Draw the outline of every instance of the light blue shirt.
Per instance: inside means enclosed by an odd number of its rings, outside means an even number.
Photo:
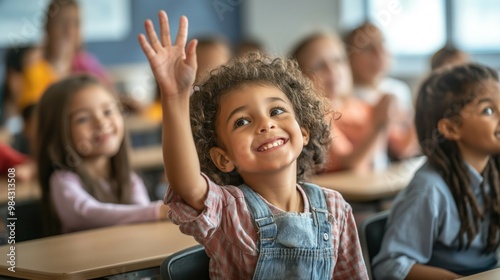
[[[388,219],[387,228],[381,245],[381,249],[372,262],[375,279],[405,279],[413,265],[417,263],[443,268],[459,274],[466,275],[490,268],[496,264],[496,253],[483,254],[487,241],[489,220],[481,221],[479,233],[474,239],[469,249],[459,251],[457,238],[460,228],[460,220],[456,205],[450,190],[441,176],[430,163],[426,162],[416,173],[409,186],[399,193],[395,200]],[[483,204],[480,186],[483,180],[482,176],[475,170],[469,166],[471,185],[480,206]]]

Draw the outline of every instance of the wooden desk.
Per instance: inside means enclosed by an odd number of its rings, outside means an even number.
[[[350,171],[341,172],[319,175],[311,179],[311,182],[323,187],[332,189],[341,193],[346,200],[353,202],[364,202],[373,201],[393,196],[408,185],[417,169],[424,163],[426,157],[419,157],[400,162],[392,165],[387,170],[381,171],[375,171],[367,173],[358,173]]]
[[[458,279],[463,280],[496,280],[500,279],[500,268],[498,268],[484,272],[472,275],[467,277],[461,278]]]
[[[161,145],[154,146],[141,148],[132,149],[130,152],[130,161],[132,169],[136,170],[141,169],[147,169],[154,168],[163,167],[163,151]]]
[[[138,114],[131,114],[125,117],[125,121],[127,128],[130,133],[136,133],[152,131],[156,130],[160,128],[161,123],[157,122],[154,121],[142,115]]]
[[[161,146],[154,146],[145,148],[135,149],[130,151],[131,168],[135,170],[157,168],[163,168],[163,155]],[[32,199],[37,199],[41,198],[41,190],[38,181],[35,180],[27,182],[22,182],[16,181],[15,186],[16,186],[15,191],[16,192],[15,201],[27,200]],[[7,177],[2,176],[0,179],[0,204],[4,204],[8,201],[7,192]]]
[[[16,261],[15,272],[8,271],[9,265],[6,261],[10,245],[0,246],[0,275],[22,278],[35,279],[87,279],[119,274],[154,267],[158,267],[165,258],[173,253],[197,244],[193,237],[182,234],[176,225],[168,222],[160,222],[117,226],[63,235],[17,243],[15,250]]]
[[[41,198],[41,189],[37,180],[27,182],[22,182],[16,181],[15,186],[15,200],[16,202],[20,201],[33,199],[37,199]],[[8,202],[7,190],[8,192],[7,185],[7,177],[2,176],[0,179],[0,204],[4,204]]]

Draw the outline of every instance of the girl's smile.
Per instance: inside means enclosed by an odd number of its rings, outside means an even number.
[[[81,90],[75,94],[69,108],[70,116],[70,123],[73,142],[77,150],[82,157],[87,157],[112,156],[117,153],[124,136],[124,122],[119,108],[111,94],[103,88],[99,86],[91,86]]]

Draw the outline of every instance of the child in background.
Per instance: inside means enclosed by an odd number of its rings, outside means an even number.
[[[23,86],[23,71],[41,58],[41,49],[38,47],[30,45],[18,46],[9,48],[6,53],[5,58],[5,75],[2,88],[0,94],[0,125],[4,124],[9,118],[17,116],[21,113],[17,108],[18,100],[21,95]]]
[[[242,57],[251,52],[259,52],[262,54],[268,53],[264,45],[259,40],[253,39],[244,39],[237,44],[236,48],[235,55],[239,57]]]
[[[292,52],[292,57],[296,59],[303,73],[311,79],[316,89],[324,94],[338,113],[337,120],[332,113],[332,133],[333,143],[330,147],[327,164],[322,172],[333,172],[343,170],[367,171],[372,170],[378,153],[387,153],[387,125],[389,121],[390,106],[392,98],[388,96],[382,99],[374,106],[360,101],[353,96],[353,88],[351,72],[342,41],[332,34],[322,33],[316,33],[302,40]]]
[[[467,53],[452,46],[445,46],[438,50],[431,58],[431,70],[434,70],[444,66],[451,67],[456,65],[468,63],[471,59]]]
[[[34,147],[32,146],[36,143],[35,126],[35,111],[36,105],[32,104],[27,106],[22,110],[21,115],[23,122],[23,126],[22,130],[18,133],[14,134],[14,141],[12,145],[13,148],[22,153],[31,156],[33,156]]]
[[[191,235],[204,246],[210,260],[210,279],[268,279],[368,279],[361,252],[351,208],[337,192],[301,181],[324,161],[325,148],[330,139],[329,126],[325,118],[328,103],[316,93],[307,79],[303,77],[295,62],[279,58],[271,61],[257,54],[234,61],[213,71],[209,78],[190,95],[196,75],[196,39],[187,44],[187,18],[181,17],[176,43],[172,45],[166,12],[159,13],[161,38],[157,36],[151,20],[145,22],[149,43],[144,35],[140,35],[139,40],[161,89],[163,110],[163,144],[165,168],[170,184],[165,199],[171,208],[170,216],[184,233]]]
[[[196,81],[201,81],[205,78],[209,76],[209,72],[223,64],[227,63],[231,59],[232,55],[230,45],[227,40],[222,37],[209,37],[203,38],[198,41],[198,46],[196,50],[196,54],[198,66],[196,77]]]
[[[401,81],[387,76],[390,66],[390,54],[384,44],[383,34],[379,28],[370,22],[367,22],[349,32],[345,38],[349,60],[352,72],[354,85],[354,95],[361,100],[370,104],[374,105],[387,95],[392,95],[395,99],[393,112],[391,114],[394,121],[390,128],[391,132],[389,135],[389,147],[388,152],[392,159],[401,159],[413,156],[418,153],[418,144],[413,122],[414,113],[413,106],[413,100],[410,88],[407,84]],[[378,160],[382,166],[386,160],[383,157]]]
[[[427,156],[427,162],[415,175],[409,186],[398,195],[390,214],[380,253],[373,260],[375,279],[453,279],[491,269],[497,264],[497,254],[500,241],[500,181],[499,176],[500,158],[500,84],[497,72],[485,66],[474,64],[468,64],[450,69],[435,71],[425,80],[420,89],[416,107],[416,126],[423,153]]]
[[[53,83],[71,74],[80,73],[89,73],[98,77],[102,82],[108,86],[112,86],[109,77],[103,67],[95,57],[83,49],[81,34],[81,23],[79,3],[75,0],[52,0],[46,9],[45,34],[43,49],[43,57],[39,59],[29,67],[23,71],[23,86],[22,93],[18,102],[18,107],[20,111],[29,105],[37,103],[45,89]]]
[[[131,170],[128,157],[123,117],[117,98],[111,93],[95,78],[84,75],[67,78],[51,86],[43,95],[38,106],[37,119],[38,123],[37,140],[37,160],[39,179],[42,190],[42,201],[48,216],[49,234],[65,233],[120,224],[161,220],[166,219],[167,211],[161,201],[151,202],[142,180]]]

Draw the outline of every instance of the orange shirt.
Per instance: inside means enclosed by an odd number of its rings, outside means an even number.
[[[373,116],[373,106],[352,98],[345,101],[342,108],[337,112],[341,113],[341,117],[337,120],[333,119],[331,131],[332,141],[328,154],[327,162],[322,172],[333,172],[345,169],[340,157],[345,156],[353,152],[370,132],[371,128],[371,120]],[[333,116],[329,114],[328,118],[332,118]],[[365,168],[369,169],[371,167],[368,166]]]

